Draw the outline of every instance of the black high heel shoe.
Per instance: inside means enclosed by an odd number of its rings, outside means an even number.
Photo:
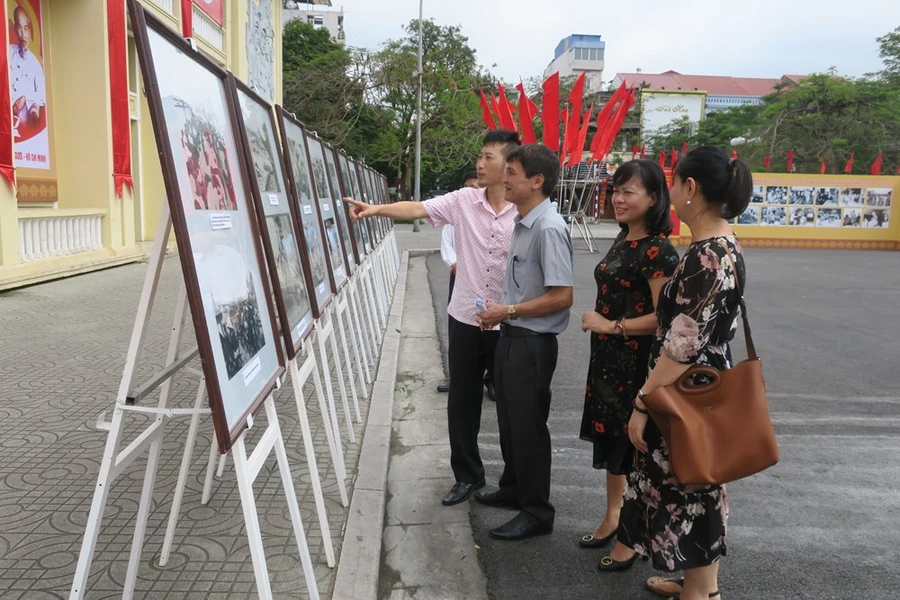
[[[584,535],[579,541],[579,546],[582,548],[594,549],[592,548],[602,548],[608,545],[616,536],[616,530],[614,529],[608,536],[601,538],[596,538],[591,534]]]
[[[639,557],[644,561],[650,560],[647,556],[643,556],[636,552],[630,559],[623,561],[617,561],[609,555],[602,557],[597,566],[597,570],[600,572],[607,572],[624,571],[630,569]]]

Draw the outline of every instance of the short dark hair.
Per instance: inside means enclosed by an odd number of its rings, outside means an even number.
[[[478,176],[477,171],[473,170],[468,172],[467,172],[462,182],[464,186],[465,182],[471,179],[478,179]]]
[[[625,184],[635,178],[639,180],[648,194],[656,197],[656,203],[649,208],[644,218],[647,231],[650,235],[662,234],[668,237],[674,228],[670,212],[671,202],[665,174],[660,166],[654,161],[643,159],[637,159],[626,162],[615,171],[612,180],[614,188]]]
[[[517,146],[507,157],[507,162],[518,162],[524,170],[526,177],[531,178],[539,174],[544,176],[544,182],[541,189],[545,196],[550,197],[555,189],[559,178],[560,170],[559,160],[556,154],[543,145],[535,144]]]
[[[708,204],[719,208],[722,218],[729,220],[735,218],[745,211],[750,201],[752,192],[752,176],[746,165],[740,160],[730,158],[722,149],[711,146],[700,146],[687,153],[675,166],[675,176],[683,181],[692,177],[697,183],[703,196]]]
[[[513,131],[503,130],[491,130],[484,137],[483,146],[502,144],[503,146],[502,152],[507,159],[510,152],[517,147],[521,146],[521,142],[517,133]]]

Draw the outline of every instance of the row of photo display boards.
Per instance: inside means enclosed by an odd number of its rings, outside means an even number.
[[[887,229],[890,225],[890,215],[893,189],[885,187],[862,187],[819,186],[770,184],[754,186],[749,207],[734,222],[739,225],[845,228],[874,228]]]
[[[285,354],[277,337],[283,337],[289,360],[295,358],[317,319],[347,283],[357,268],[388,234],[393,223],[384,218],[350,221],[344,196],[378,204],[389,202],[387,180],[366,165],[325,143],[279,106],[274,107],[135,2],[129,2],[130,13],[184,277],[220,451],[225,453],[246,428],[247,418],[259,410],[285,369]]]

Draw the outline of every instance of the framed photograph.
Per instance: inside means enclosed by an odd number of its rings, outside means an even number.
[[[890,209],[872,208],[864,208],[862,216],[862,227],[867,228],[889,228]]]
[[[226,453],[246,427],[247,417],[258,411],[284,371],[284,359],[277,332],[255,211],[246,192],[253,185],[246,170],[238,132],[238,109],[227,86],[227,74],[204,55],[190,48],[190,44],[143,8],[137,0],[128,2],[150,115],[161,160],[163,177],[174,229],[219,448]]]
[[[782,205],[786,204],[788,195],[788,188],[784,186],[769,186],[766,190],[765,203],[772,205]]]
[[[368,227],[365,221],[357,221],[353,221],[354,233],[360,261],[372,251],[372,246]],[[352,193],[350,197],[364,201],[364,194],[361,186],[359,182],[357,162],[353,159],[342,155],[341,165],[343,170],[346,163],[346,170],[350,184],[350,189]]]
[[[354,272],[357,264],[353,253],[350,229],[348,223],[349,217],[344,206],[341,179],[337,168],[336,149],[322,141],[325,158],[326,168],[331,191],[333,204],[335,211],[335,217],[337,221],[346,262],[350,275]]]
[[[368,166],[364,166],[363,174],[369,196],[374,204],[383,204],[383,200],[380,195],[375,184],[372,170]],[[373,220],[373,231],[376,245],[383,240],[383,219],[377,218]]]
[[[810,206],[814,204],[814,200],[815,188],[809,187],[792,187],[790,190],[790,194],[789,201],[791,205],[805,205]]]
[[[736,223],[740,225],[758,225],[760,217],[760,206],[749,206],[742,214],[737,217]]]
[[[300,217],[300,236],[308,261],[308,269],[311,275],[312,287],[313,292],[310,296],[314,316],[318,318],[332,300],[334,291],[325,243],[314,192],[305,138],[305,131],[301,124],[297,121],[280,106],[276,106],[284,156],[284,167]]]
[[[815,208],[797,207],[792,206],[790,209],[788,225],[802,227],[815,227]]]
[[[355,161],[361,195],[364,202],[372,204],[377,203],[371,192],[366,175],[366,167],[357,161]],[[378,238],[376,236],[376,224],[377,218],[372,218],[361,221],[363,228],[367,230],[366,234],[369,238],[372,250],[376,246]]]
[[[816,196],[816,206],[838,206],[838,189],[833,187],[823,187],[817,189]]]
[[[348,255],[348,260],[357,264],[361,263],[363,250],[361,247],[361,242],[358,237],[357,228],[358,223],[351,220],[349,214],[349,204],[345,205],[342,203],[343,207],[342,216],[345,222],[348,223],[348,240],[345,241],[345,245]],[[349,167],[346,154],[333,148],[340,186],[340,192],[342,197],[346,197],[355,198],[350,178]]]
[[[858,228],[862,226],[861,211],[860,209],[844,209],[843,212],[842,227],[849,228]]]
[[[786,209],[783,207],[763,207],[762,210],[760,224],[764,226],[782,226],[786,225]]]
[[[384,203],[389,204],[393,202],[391,200],[389,186],[387,178],[380,174],[377,174],[380,181],[381,187],[383,189],[384,199]],[[387,219],[385,221],[386,233],[390,231],[393,227],[393,220]]]
[[[860,188],[846,188],[841,190],[839,201],[841,206],[857,207],[863,205],[863,190]]]
[[[867,190],[866,199],[866,206],[875,207],[890,207],[891,205],[892,189],[888,188],[871,188]]]
[[[751,204],[762,204],[764,200],[765,194],[765,185],[754,185],[752,189]]]
[[[247,171],[253,173],[256,185],[249,186],[256,209],[259,222],[267,225],[262,228],[264,248],[280,317],[279,321],[288,353],[288,358],[293,359],[300,351],[303,341],[313,330],[314,320],[309,291],[312,283],[306,252],[302,248],[297,204],[290,201],[289,187],[285,177],[283,162],[271,106],[242,82],[229,74],[229,85],[241,112],[240,129]]]
[[[331,267],[333,291],[335,294],[348,280],[348,276],[345,257],[340,237],[339,225],[328,178],[327,167],[325,159],[325,148],[321,139],[306,132],[307,149],[309,154],[311,171],[315,185],[314,187],[317,199],[323,234]]]
[[[837,208],[820,208],[817,212],[817,227],[840,227],[841,225],[842,217],[841,210]]]

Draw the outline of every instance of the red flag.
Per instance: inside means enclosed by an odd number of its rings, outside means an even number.
[[[193,0],[181,0],[182,31],[183,37],[188,38],[193,38],[193,33],[192,17],[193,15]]]
[[[118,197],[122,199],[125,185],[133,190],[131,155],[128,78],[127,71],[127,36],[125,6],[121,0],[111,0],[107,6],[109,61],[109,75],[111,110],[111,124],[113,152],[113,175],[115,191]]]
[[[633,147],[632,154],[632,160],[636,159],[637,156],[639,152],[639,150],[638,146],[634,145]]]
[[[844,168],[844,172],[848,174],[852,173],[854,158],[855,152],[851,152],[851,155],[849,159]]]
[[[738,158],[738,154],[737,151],[733,149],[731,153],[731,158],[735,160],[739,159]]]
[[[682,149],[682,156],[687,154],[688,152],[688,143],[686,140],[683,142]]]
[[[569,101],[570,105],[565,138],[568,139],[568,145],[563,147],[564,153],[576,151],[574,146],[577,142],[582,114],[582,102],[583,98],[586,73],[582,73],[578,77],[569,95]]]
[[[674,148],[672,148],[671,152],[670,163],[670,167],[674,168],[677,162],[678,158],[678,151]]]
[[[541,113],[541,118],[543,126],[543,143],[550,150],[555,152],[559,151],[560,142],[559,135],[559,123],[560,119],[559,108],[559,72],[552,74],[542,85],[543,99]]]
[[[10,184],[15,185],[14,151],[13,147],[14,142],[12,122],[11,99],[11,90],[9,76],[9,51],[8,48],[0,59],[0,173]],[[8,26],[0,34],[0,43],[5,50],[7,48]],[[123,29],[124,27],[124,15],[123,17]]]
[[[770,170],[771,156],[767,154],[764,158],[764,166],[766,170]]]
[[[826,161],[827,160],[823,159],[820,164],[820,174],[826,174],[827,164],[826,166]]]
[[[870,171],[870,175],[880,175],[881,173],[883,162],[883,155],[879,154],[871,166]]]
[[[536,113],[536,107],[525,92],[524,85],[521,81],[516,87],[520,93],[518,110],[520,123],[522,132],[522,140],[524,144],[532,144],[536,143],[536,138],[533,125],[533,120]]]
[[[627,92],[624,80],[618,89],[597,115],[597,129],[591,143],[590,149],[595,159],[600,145],[604,139],[606,130],[609,125],[611,120],[614,115],[613,110],[619,101],[627,97]]]
[[[482,110],[482,117],[485,124],[490,130],[497,130],[497,125],[492,113],[483,89],[480,89],[480,102]]]
[[[788,173],[793,172],[794,156],[794,151],[792,148],[787,154],[787,160],[788,158],[787,167],[787,171]]]
[[[593,104],[591,104],[587,113],[585,114],[581,128],[576,140],[573,144],[573,148],[569,160],[568,166],[572,167],[581,162],[585,143],[586,142],[587,134],[593,112]]]
[[[502,127],[502,121],[500,105],[494,93],[495,92],[491,92],[491,106],[494,113],[498,118],[498,125]]]
[[[640,149],[640,157],[642,160],[645,156],[645,151],[646,149],[645,144],[642,144],[642,145]]]
[[[662,150],[660,150],[659,153],[659,166],[663,168],[665,168],[665,164],[667,159],[667,157],[666,153]]]
[[[505,89],[501,83],[498,83],[498,98],[500,111],[498,114],[501,125],[505,130],[518,132],[518,131],[513,114],[514,110],[512,105],[508,100]]]
[[[563,137],[563,141],[562,148],[560,154],[560,167],[565,163],[567,153],[567,149],[570,144],[569,138],[570,134],[568,127],[567,126]],[[567,123],[568,121],[569,110],[566,108],[561,111],[560,115],[562,123]]]
[[[603,140],[594,155],[595,159],[601,159],[609,153],[614,143],[616,138],[622,127],[629,111],[636,101],[635,96],[635,92],[632,88],[621,103],[615,115],[606,129]]]

